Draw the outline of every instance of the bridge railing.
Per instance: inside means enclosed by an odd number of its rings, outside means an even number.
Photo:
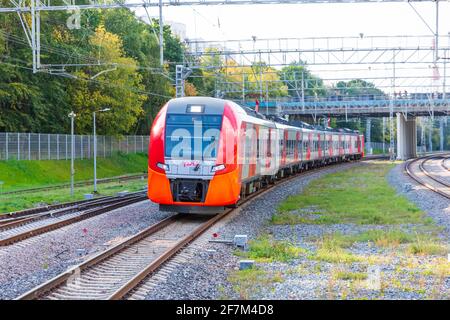
[[[296,111],[309,113],[314,111],[340,109],[373,108],[388,108],[392,105],[394,109],[402,109],[409,107],[434,107],[432,106],[445,107],[450,106],[450,94],[449,97],[442,96],[433,98],[417,97],[400,97],[394,98],[383,96],[376,96],[371,99],[361,99],[361,97],[345,97],[345,99],[335,100],[328,98],[318,98],[314,100],[308,99],[302,100],[298,98],[284,98],[260,102],[259,106],[260,110],[264,110],[268,109],[272,111],[275,109],[282,112]],[[255,101],[245,101],[244,105],[251,108],[255,108]]]

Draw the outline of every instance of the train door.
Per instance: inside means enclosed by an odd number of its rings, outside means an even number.
[[[248,153],[247,136],[246,127],[246,123],[242,122],[241,126],[240,145],[239,143],[240,148],[239,153],[239,164],[241,172],[241,179],[243,180],[249,177],[249,172]]]
[[[256,127],[257,141],[257,145],[256,166],[256,175],[260,175],[263,174],[265,166],[264,164],[265,154],[265,147],[266,145],[264,139],[265,141],[265,135],[266,131],[264,126],[257,125]]]
[[[307,160],[312,160],[312,147],[313,133],[311,132],[308,133],[307,142]]]
[[[250,178],[254,176],[256,171],[256,154],[257,150],[256,145],[257,136],[256,135],[255,126],[250,123],[245,123],[245,140],[244,151],[243,172],[242,179]]]
[[[360,150],[361,148],[360,152],[363,158],[365,156],[364,141],[364,136],[362,135],[360,135]]]
[[[327,141],[328,139],[328,153],[329,157],[332,157],[333,155],[333,135],[331,134],[326,135],[328,136]]]
[[[273,129],[272,128],[268,128],[267,130],[266,157],[266,166],[267,174],[271,174],[272,165],[273,161],[272,154],[272,141],[271,143],[272,137],[272,133]]]
[[[312,151],[311,149],[312,156],[312,160],[314,160],[318,159],[318,144],[317,146],[318,138],[318,134],[317,132],[313,132],[312,135]]]
[[[361,152],[360,137],[358,134],[357,139],[357,151],[359,155]]]
[[[308,132],[302,131],[301,140],[302,138],[302,161],[306,161],[309,160],[308,149]]]
[[[322,138],[321,140],[322,136],[322,135],[319,131],[317,134],[317,149],[318,159],[321,159],[322,157],[322,148],[321,144],[323,140]]]
[[[282,130],[282,134],[280,138],[281,146],[281,165],[283,168],[286,164],[287,149],[288,131],[286,130]]]

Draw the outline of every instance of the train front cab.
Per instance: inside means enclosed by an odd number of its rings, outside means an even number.
[[[159,203],[161,211],[167,211],[185,213],[216,214],[224,210],[225,206],[234,204],[238,201],[240,191],[239,174],[236,163],[237,143],[237,121],[233,110],[224,100],[189,97],[181,99],[170,100],[160,111],[154,122],[150,135],[148,177],[148,198],[154,202]]]

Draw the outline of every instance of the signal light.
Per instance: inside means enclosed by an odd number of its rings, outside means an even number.
[[[165,171],[169,171],[169,166],[166,164],[159,162],[157,163],[157,167]]]

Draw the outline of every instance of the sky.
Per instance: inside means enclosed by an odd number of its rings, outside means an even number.
[[[318,4],[263,5],[213,6],[192,6],[170,7],[164,8],[164,19],[184,23],[187,29],[187,37],[192,38],[202,38],[208,40],[217,40],[249,38],[253,36],[262,37],[303,37],[336,36],[353,36],[363,33],[367,35],[405,35],[432,34],[428,28],[417,15],[407,2],[402,3],[374,3]],[[435,5],[433,1],[424,3],[412,3],[433,30],[435,26]],[[440,17],[440,33],[447,34],[450,30],[450,4],[442,1],[439,5]],[[157,15],[157,8],[151,8],[150,15]]]

